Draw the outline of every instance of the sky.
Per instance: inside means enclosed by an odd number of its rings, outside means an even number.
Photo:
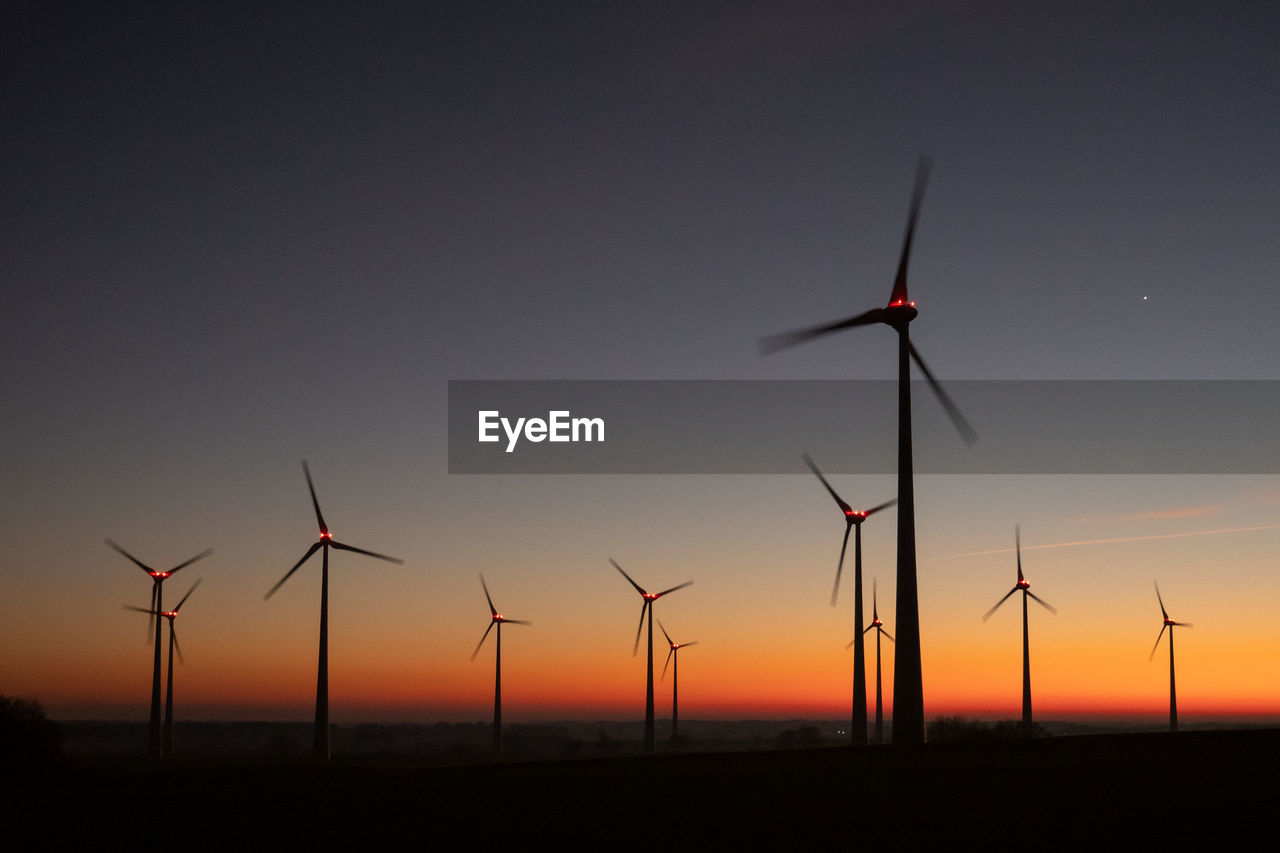
[[[102,543],[106,536],[160,569],[215,549],[166,583],[167,604],[204,579],[179,616],[178,717],[192,719],[310,719],[314,698],[320,567],[309,562],[267,603],[262,596],[314,542],[315,524],[299,462],[308,459],[327,522],[339,541],[405,559],[403,567],[336,553],[330,571],[330,697],[333,720],[484,720],[492,705],[492,649],[469,659],[489,620],[480,572],[505,615],[534,623],[504,630],[504,714],[509,721],[641,716],[645,658],[630,656],[641,600],[608,563],[612,557],[648,589],[696,581],[655,606],[675,640],[700,642],[681,655],[681,715],[692,718],[845,716],[849,709],[853,624],[848,571],[838,607],[828,605],[843,522],[798,457],[794,476],[472,476],[448,474],[449,379],[892,379],[897,363],[889,331],[862,328],[762,359],[759,337],[883,306],[896,268],[917,157],[935,161],[911,258],[912,339],[940,379],[1280,379],[1276,151],[1280,149],[1280,9],[1270,3],[733,3],[3,4],[0,32],[5,330],[0,339],[0,693],[36,697],[58,718],[146,719],[152,670],[145,617],[120,606],[147,604],[149,579]],[[1013,526],[1021,524],[1026,577],[1058,613],[1030,612],[1035,715],[1161,718],[1167,711],[1167,664],[1147,658],[1161,625],[1153,580],[1176,620],[1181,719],[1280,718],[1274,603],[1280,595],[1280,478],[1274,475],[916,476],[925,713],[1015,718],[1021,709],[1020,628],[1014,606],[980,618],[1014,583]],[[893,633],[893,509],[864,526],[867,612],[873,577],[885,626]],[[833,485],[856,507],[894,497],[893,477],[832,474]],[[850,460],[818,460],[834,472],[856,463],[858,423],[849,423]]]

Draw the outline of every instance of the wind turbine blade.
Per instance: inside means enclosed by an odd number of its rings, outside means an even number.
[[[185,666],[185,659],[182,652],[176,635],[176,631],[171,620],[170,625],[170,632],[174,650],[177,654],[178,659],[180,664]]]
[[[183,597],[174,609],[175,614],[179,611],[185,602],[195,590],[202,582],[202,578],[198,578],[193,585]]]
[[[152,615],[148,621],[147,632],[147,636],[143,642],[149,642],[155,633],[155,619],[158,615],[157,600],[159,589],[159,581],[153,581],[151,596],[151,602],[149,611]]]
[[[1160,632],[1149,656],[1149,662],[1152,660],[1165,630],[1168,626],[1165,623],[1161,628]]]
[[[869,631],[876,627],[873,622],[865,628],[861,633],[864,635]]]
[[[479,575],[492,615],[497,616],[497,611],[493,603],[482,573]]]
[[[1173,624],[1174,626],[1191,628],[1195,627],[1193,623],[1184,623],[1174,622]]]
[[[878,584],[878,580],[873,577],[873,621],[878,619],[878,601],[877,603],[878,592],[877,588]]]
[[[1162,598],[1158,587],[1158,583],[1153,581],[1154,586],[1157,593],[1158,600],[1162,613],[1163,618],[1167,620],[1169,618],[1166,610],[1163,604]]]
[[[330,545],[334,548],[368,556],[400,565],[404,565],[404,560],[340,543],[334,540],[330,540]]]
[[[809,455],[806,453],[801,456],[812,472],[816,475],[832,497],[840,509],[847,515],[852,512],[852,507],[843,500],[839,496],[818,468]]]
[[[894,505],[898,502],[896,498],[880,504],[866,511],[866,516],[869,516]]]
[[[768,355],[830,333],[848,328],[884,322],[885,312],[880,308],[876,308],[834,323],[819,325],[761,338],[758,344],[761,355]]]
[[[666,632],[665,628],[659,620],[660,629],[670,645],[675,645],[671,639],[668,632]]]
[[[896,642],[892,636],[887,631],[880,627],[880,632],[885,636],[892,642]]]
[[[328,529],[323,517],[320,509],[307,462],[303,459],[302,464],[307,482],[318,524],[321,533],[327,533]]]
[[[144,608],[127,604],[121,605],[125,609],[147,614],[156,615],[156,610]]]
[[[918,162],[916,178],[901,257],[889,303],[904,303],[908,302],[907,272],[914,231],[931,169],[932,161],[923,155]]]
[[[287,572],[285,576],[272,587],[264,596],[264,600],[269,599],[289,578],[295,572],[318,550],[322,547],[322,542],[318,541],[311,546],[300,560]]]
[[[847,543],[852,525],[846,525],[846,529],[842,543],[842,547],[838,563],[830,604],[834,607],[837,603],[838,593],[842,571],[843,559],[847,549]]]
[[[629,576],[620,566],[616,561],[611,558],[610,561],[615,568],[621,573],[642,596],[646,594],[646,591]]]
[[[527,626],[531,626],[532,622],[528,620],[523,620],[507,619],[505,618],[500,621],[506,624],[522,625]]]
[[[1015,534],[1017,561],[1017,572],[1018,580],[1022,581],[1024,578],[1021,561],[1020,552],[1020,525],[1015,525]]]
[[[490,632],[496,623],[495,621],[491,621],[483,635],[481,640],[477,645],[471,657],[473,662],[475,658]]]
[[[128,559],[149,575],[155,571],[144,564],[116,543],[111,538],[105,538],[104,543]]]
[[[983,621],[987,621],[992,614],[1013,594],[1018,591],[1018,587],[1016,585],[988,611],[982,617]]]
[[[643,628],[646,609],[650,606],[651,602],[648,598],[643,601],[639,622],[633,647],[633,657],[637,655],[638,651],[638,645],[641,634]]]
[[[655,594],[655,598],[661,597],[678,590],[689,586],[693,584],[693,580],[691,580]]]
[[[680,648],[682,648],[698,644],[698,641],[693,641],[688,642],[677,645]]]
[[[662,675],[660,680],[664,680],[666,672],[672,656],[676,652],[674,647],[670,649],[670,650],[663,668]]]
[[[848,643],[845,647],[846,652],[847,651],[852,648],[859,638],[860,637],[856,637]]]
[[[962,438],[969,447],[973,447],[978,438],[977,433],[960,412],[958,408],[926,365],[913,344],[908,342],[910,354],[925,375],[932,389]]]
[[[1055,607],[1049,604],[1028,590],[1025,592],[1030,598],[1034,600],[1052,613],[1056,615],[1058,611]]]
[[[212,554],[214,550],[210,548],[173,568],[168,571],[172,574],[185,567]]]

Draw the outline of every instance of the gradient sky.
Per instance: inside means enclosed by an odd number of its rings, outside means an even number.
[[[310,719],[314,692],[320,566],[308,564],[268,603],[261,597],[315,539],[300,459],[309,459],[327,521],[340,541],[405,558],[403,568],[338,553],[330,566],[330,685],[334,721],[484,719],[492,705],[492,651],[468,662],[488,620],[479,571],[506,615],[535,622],[505,631],[504,711],[510,721],[642,715],[644,662],[629,655],[641,600],[607,563],[611,556],[653,589],[696,580],[655,608],[676,639],[700,641],[681,657],[681,712],[689,717],[844,716],[850,692],[851,587],[828,607],[842,519],[798,458],[795,477],[465,477],[446,473],[447,379],[883,379],[895,375],[893,335],[865,328],[762,360],[758,337],[883,305],[893,277],[917,155],[936,159],[912,255],[913,340],[942,379],[1280,379],[1276,152],[1280,150],[1280,9],[1271,3],[717,3],[48,4],[11,2],[2,7],[5,334],[1,335],[0,692],[38,697],[56,716],[146,719],[152,666],[143,617],[120,608],[147,603],[148,579],[101,543],[109,535],[143,560],[165,568],[212,546],[216,554],[167,582],[167,604],[204,577],[177,624],[187,660],[175,683],[180,718]],[[1179,713],[1188,723],[1237,713],[1280,719],[1274,604],[1280,596],[1280,478],[1273,476],[919,476],[916,483],[926,712],[1016,717],[1021,707],[1017,608],[979,618],[1014,582],[1013,525],[1022,524],[1027,579],[1060,613],[1031,613],[1036,716],[1167,714],[1167,667],[1146,660],[1160,626],[1154,578],[1174,619],[1196,623],[1178,636]],[[892,633],[894,521],[890,510],[865,524],[867,608],[873,576]],[[841,476],[832,481],[855,506],[893,497],[893,478]]]

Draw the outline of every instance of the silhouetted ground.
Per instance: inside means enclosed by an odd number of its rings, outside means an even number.
[[[1249,827],[1266,826],[1278,788],[1274,770],[1280,751],[1280,729],[1046,738],[1034,741],[930,744],[920,747],[835,748],[423,767],[365,758],[318,766],[300,760],[182,761],[162,767],[141,760],[66,758],[37,771],[5,772],[3,802],[24,825],[36,826],[49,845],[140,836],[146,826],[184,847],[322,841],[329,845],[528,845],[541,839],[585,849],[744,844],[759,847],[909,841],[935,846],[969,838],[1002,846],[1100,846],[1121,838],[1163,846],[1205,841],[1237,847]]]

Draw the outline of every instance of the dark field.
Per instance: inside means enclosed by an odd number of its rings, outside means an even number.
[[[42,768],[4,771],[6,826],[34,826],[49,844],[150,838],[179,847],[318,842],[346,846],[530,847],[535,840],[588,849],[745,845],[784,849],[803,844],[850,845],[905,840],[936,847],[969,837],[1003,846],[1099,846],[1117,837],[1162,846],[1202,841],[1241,843],[1252,826],[1271,832],[1272,809],[1280,791],[1275,769],[1280,750],[1280,730],[1256,730],[1060,737],[1024,742],[930,744],[913,748],[833,748],[422,767],[391,759],[338,760],[327,766],[286,759],[186,760],[159,767],[137,759],[67,758]]]

